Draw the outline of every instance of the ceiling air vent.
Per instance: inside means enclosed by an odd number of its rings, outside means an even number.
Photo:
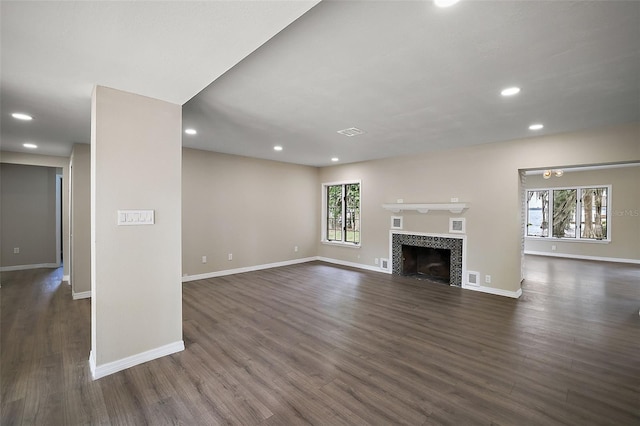
[[[366,133],[362,130],[354,127],[350,127],[352,128],[349,128],[337,131],[337,133],[350,137],[351,137],[359,135]]]

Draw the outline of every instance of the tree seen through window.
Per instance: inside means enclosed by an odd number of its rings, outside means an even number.
[[[527,190],[527,224],[526,237],[549,237],[549,229],[553,238],[563,238],[608,240],[608,200],[610,187],[606,186],[598,187],[582,187],[550,189]]]
[[[326,186],[326,233],[325,237],[327,241],[343,242],[356,244],[360,243],[360,183],[348,183],[350,184],[330,185]]]

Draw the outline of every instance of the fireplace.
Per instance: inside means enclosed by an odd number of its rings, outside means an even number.
[[[420,279],[425,279],[445,284],[450,284],[450,263],[451,249],[444,249],[428,247],[422,247],[406,245],[402,245],[402,275],[414,277]]]
[[[409,233],[391,231],[391,240],[392,274],[405,275],[439,282],[458,287],[462,286],[463,265],[464,261],[463,257],[464,253],[463,247],[464,237]]]

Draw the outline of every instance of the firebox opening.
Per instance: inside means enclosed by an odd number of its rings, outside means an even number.
[[[420,279],[425,279],[450,285],[450,273],[451,249],[445,249],[402,245],[402,275],[414,277]]]

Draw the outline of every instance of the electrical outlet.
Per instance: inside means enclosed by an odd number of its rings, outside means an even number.
[[[551,246],[551,250],[554,251],[556,251],[557,247],[555,244]]]
[[[485,282],[486,284],[490,284],[491,282],[491,275],[485,275]]]
[[[451,201],[452,203],[456,203],[460,200],[456,197],[451,197]]]
[[[207,256],[202,256],[202,262],[203,264],[207,263]]]
[[[15,254],[19,254],[20,253],[20,249],[19,247],[15,247],[13,250],[14,255]]]
[[[299,249],[298,246],[294,246],[294,252],[298,252]]]
[[[374,259],[374,264],[377,265],[379,264],[379,259],[377,258]]]
[[[233,260],[233,255],[234,254],[230,253],[228,255],[228,260],[231,261]]]

